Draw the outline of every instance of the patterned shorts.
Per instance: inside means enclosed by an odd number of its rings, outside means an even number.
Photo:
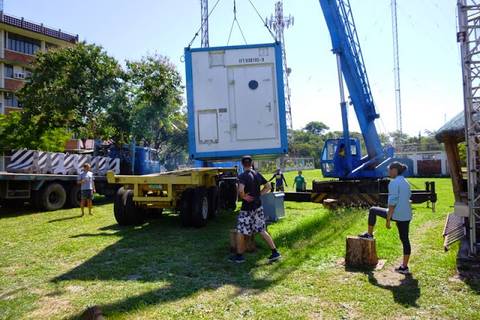
[[[240,233],[244,235],[252,235],[255,231],[255,233],[259,233],[266,230],[265,216],[264,214],[263,207],[259,207],[258,209],[250,211],[240,211],[238,216],[238,220],[236,230]]]

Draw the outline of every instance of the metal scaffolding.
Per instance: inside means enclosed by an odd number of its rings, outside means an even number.
[[[209,15],[208,4],[208,0],[200,0],[201,2],[201,47],[209,47],[209,36],[208,21]]]
[[[470,253],[474,256],[478,251],[479,240],[476,233],[477,225],[480,220],[480,191],[477,184],[480,180],[480,158],[479,154],[480,138],[480,32],[480,0],[458,0],[458,20],[459,18],[457,39],[460,44],[461,51],[465,116],[465,131],[467,147],[468,192],[469,221],[468,225],[469,229]]]

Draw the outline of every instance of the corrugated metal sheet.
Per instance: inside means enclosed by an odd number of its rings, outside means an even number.
[[[466,218],[458,216],[452,213],[447,216],[443,234],[444,238],[444,248],[446,252],[450,245],[457,241],[461,239],[465,236],[465,227],[464,222]]]

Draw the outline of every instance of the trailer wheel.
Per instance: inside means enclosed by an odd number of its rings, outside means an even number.
[[[226,180],[220,182],[219,192],[220,194],[219,196],[221,200],[221,207],[225,209],[231,210],[235,210],[236,208],[237,196],[237,192],[236,183],[232,181]]]
[[[126,225],[130,225],[129,224],[127,217],[125,213],[124,197],[125,191],[124,187],[122,187],[117,190],[114,200],[114,216],[118,224],[122,226]]]
[[[219,204],[219,196],[218,187],[214,186],[215,187],[210,187],[207,192],[208,194],[208,218],[212,219],[218,216]]]
[[[65,205],[66,201],[66,192],[64,188],[61,184],[57,183],[51,183],[42,189],[40,197],[40,202],[42,208],[48,211],[52,211],[60,209]]]
[[[204,187],[199,187],[194,190],[193,205],[192,216],[192,220],[193,226],[198,228],[205,226],[208,220],[209,208],[209,204],[207,191]]]
[[[68,196],[68,203],[69,207],[73,208],[77,208],[80,206],[81,196],[81,186],[77,184],[75,184],[70,188]]]
[[[145,222],[145,218],[144,213],[142,209],[136,206],[133,200],[133,190],[126,190],[123,195],[124,210],[124,214],[126,217],[127,223],[130,225],[140,225],[144,223]]]
[[[192,224],[192,213],[193,205],[192,205],[194,194],[194,189],[188,188],[182,192],[181,198],[179,204],[180,218],[182,226],[187,227],[191,226]]]

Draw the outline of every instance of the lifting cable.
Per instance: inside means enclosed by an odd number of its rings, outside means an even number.
[[[258,10],[253,3],[252,0],[248,0],[251,5],[266,28],[267,29],[274,40],[276,42],[280,40],[278,38],[277,40],[275,35],[270,28],[267,23],[267,19],[264,20]]]
[[[246,45],[247,43],[247,42],[242,29],[239,22],[237,18],[236,1],[237,0],[234,0],[233,3],[233,15],[234,15],[230,30],[227,42],[227,46],[229,45],[232,33],[235,23],[236,23],[243,39]]]
[[[190,48],[193,43],[198,36],[203,27],[205,23],[210,17],[210,16],[216,8],[220,1],[221,0],[217,0],[213,7],[210,11],[207,16],[207,18],[204,22],[203,20],[199,28],[192,39],[188,45],[188,48]]]

